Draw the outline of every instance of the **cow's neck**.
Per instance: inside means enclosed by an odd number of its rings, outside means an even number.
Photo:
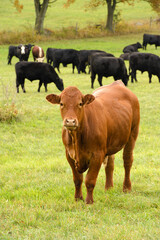
[[[69,151],[70,157],[76,161],[78,161],[77,157],[78,158],[79,147],[77,146],[79,146],[78,142],[79,144],[78,138],[79,140],[79,133],[78,135],[77,131],[69,131],[68,130],[71,141],[71,144],[69,144]]]
[[[83,131],[81,127],[78,130],[74,131],[68,131],[69,136],[70,140],[70,143],[68,147],[68,151],[71,158],[75,161],[75,165],[77,169],[79,169],[84,168],[85,162],[82,161],[86,161],[82,158],[81,159],[81,155],[83,151],[82,148],[82,134],[83,136],[82,131]]]

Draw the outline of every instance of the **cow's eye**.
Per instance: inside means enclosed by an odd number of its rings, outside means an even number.
[[[83,105],[82,101],[80,104],[79,102],[79,104],[80,109]]]
[[[65,105],[61,102],[60,105],[61,108]]]

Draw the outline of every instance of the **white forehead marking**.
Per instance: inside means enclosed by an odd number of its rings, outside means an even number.
[[[21,46],[21,54],[25,54],[25,46]]]

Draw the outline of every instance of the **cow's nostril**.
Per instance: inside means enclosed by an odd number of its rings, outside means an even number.
[[[77,123],[76,119],[67,119],[64,121],[64,125],[67,127],[76,127]]]

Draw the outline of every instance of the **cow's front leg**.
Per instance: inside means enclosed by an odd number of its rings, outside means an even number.
[[[75,185],[75,198],[76,202],[78,200],[83,200],[82,190],[83,174],[81,174],[76,170],[75,165],[75,161],[72,159],[70,157],[67,151],[66,152],[66,156],[69,163],[72,169],[73,176],[73,180]]]
[[[101,165],[100,161],[96,162],[96,158],[91,165],[90,163],[89,169],[86,176],[85,183],[87,189],[87,193],[86,200],[85,200],[87,204],[92,204],[93,202],[93,192],[96,182],[97,178]]]

